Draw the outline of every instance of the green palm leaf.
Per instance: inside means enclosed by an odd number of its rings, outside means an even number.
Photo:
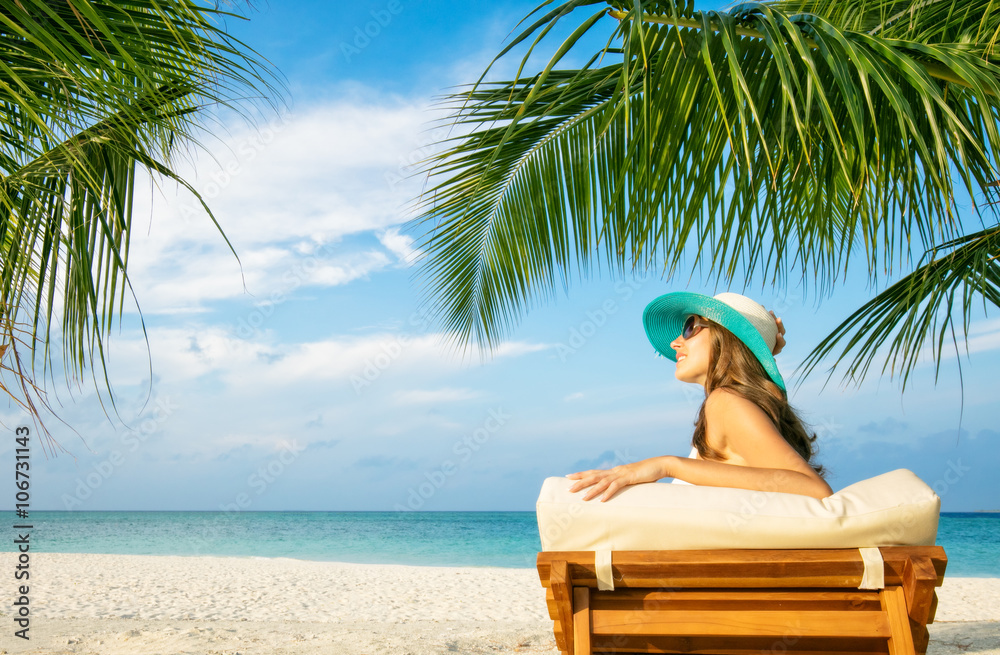
[[[197,143],[199,112],[206,106],[230,108],[252,121],[250,108],[277,94],[279,84],[270,66],[248,47],[226,34],[219,24],[239,17],[191,1],[107,3],[84,0],[0,0],[0,249],[0,326],[4,327],[3,341],[13,350],[2,370],[18,376],[25,406],[36,416],[41,385],[34,384],[36,354],[41,356],[43,378],[51,373],[55,339],[61,340],[62,367],[69,378],[81,378],[92,364],[98,388],[110,388],[105,363],[105,341],[122,310],[129,283],[127,272],[133,194],[137,166],[193,189],[172,171],[169,157],[183,143]],[[23,363],[19,350],[31,350],[31,360]]]
[[[924,355],[928,355],[937,362],[936,373],[940,371],[941,358],[953,344],[958,355],[956,317],[960,318],[961,336],[967,337],[974,310],[983,310],[989,305],[1000,308],[1000,226],[996,226],[942,244],[927,253],[914,271],[880,293],[853,313],[819,344],[801,365],[802,372],[806,375],[836,350],[840,350],[839,360],[848,360],[844,380],[863,379],[878,354],[886,349],[882,373],[900,373],[904,388],[909,376]]]
[[[480,82],[452,96],[453,121],[469,130],[426,164],[431,183],[414,224],[425,233],[420,278],[439,317],[460,345],[474,340],[483,349],[497,344],[531,305],[569,283],[574,268],[585,272],[604,265],[619,273],[658,271],[668,278],[685,269],[728,283],[758,278],[780,284],[796,273],[826,292],[853,261],[861,257],[872,281],[906,266],[911,256],[962,235],[955,198],[957,185],[975,194],[997,177],[991,155],[1000,147],[996,118],[1000,102],[1000,68],[991,60],[1000,12],[987,2],[914,4],[907,22],[898,17],[901,3],[857,2],[849,12],[837,3],[746,3],[725,12],[695,12],[689,7],[639,1],[612,5],[620,24],[588,15],[552,58],[555,62],[594,29],[610,30],[613,42],[578,70],[560,70],[549,64],[542,73],[499,83]],[[589,1],[563,3],[516,38],[523,43]]]

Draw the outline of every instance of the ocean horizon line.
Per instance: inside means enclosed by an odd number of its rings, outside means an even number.
[[[172,509],[78,509],[69,510],[63,509],[32,509],[31,513],[49,513],[74,514],[123,512],[132,513],[174,513],[185,512],[189,513],[240,514],[276,514],[287,513],[320,514],[468,514],[476,513],[483,514],[535,514],[536,510],[426,510],[416,509],[405,509],[371,510],[319,510],[285,509],[264,510],[256,509],[224,510]],[[1000,519],[1000,509],[989,510],[941,511],[940,516],[964,516],[988,514],[995,515]],[[1,509],[0,513],[15,513],[15,509]]]

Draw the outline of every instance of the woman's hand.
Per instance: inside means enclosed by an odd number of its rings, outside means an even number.
[[[772,351],[772,355],[778,355],[783,349],[786,344],[785,335],[786,331],[781,318],[776,317],[773,310],[769,311],[770,315],[775,318],[778,331],[776,337],[776,341],[774,349]]]
[[[570,488],[570,492],[576,492],[589,487],[593,487],[582,500],[588,501],[603,493],[602,502],[606,501],[623,488],[636,484],[654,482],[667,476],[665,472],[665,457],[652,458],[606,470],[592,470],[570,474],[566,477],[579,481]]]

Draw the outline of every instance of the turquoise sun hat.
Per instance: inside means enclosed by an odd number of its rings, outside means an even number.
[[[643,313],[643,322],[647,336],[656,351],[676,362],[676,354],[670,344],[681,335],[684,323],[688,316],[695,315],[702,316],[725,327],[744,343],[759,361],[770,378],[787,394],[786,387],[772,353],[778,336],[778,327],[774,317],[760,304],[742,295],[729,292],[721,293],[713,297],[690,292],[675,292],[660,296],[649,303]]]

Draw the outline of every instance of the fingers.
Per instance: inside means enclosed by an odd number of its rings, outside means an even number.
[[[606,477],[605,479],[595,484],[583,499],[584,501],[588,501],[596,497],[606,490],[611,483]]]
[[[594,470],[579,472],[567,475],[566,477],[577,481],[569,488],[570,493],[574,493],[588,489],[582,500],[587,501],[602,495],[601,502],[607,501],[615,495],[618,491],[635,483],[632,465],[620,465],[608,470]]]
[[[605,492],[601,499],[601,502],[605,502],[611,498],[616,494],[618,490],[627,485],[620,483],[620,480],[615,480],[608,484]]]
[[[587,471],[571,474],[565,477],[578,481],[570,487],[569,492],[574,493],[588,488],[597,485],[595,488],[590,490],[588,494],[600,493],[606,485],[605,479],[612,472],[600,470]],[[588,500],[591,495],[583,499]]]
[[[578,481],[570,487],[569,492],[574,493],[591,486],[596,482],[600,480],[604,471],[586,471],[568,475],[565,477],[576,480]]]
[[[576,484],[569,488],[569,493],[575,493],[593,485],[596,483],[601,481],[601,478],[597,477],[593,478],[585,478],[582,480],[578,480]]]
[[[776,336],[775,345],[772,351],[772,355],[777,355],[782,351],[786,344],[786,340],[784,337],[786,330],[781,318],[776,317],[773,311],[769,311],[772,317],[774,317],[778,331]]]
[[[569,490],[571,494],[589,488],[583,498],[585,502],[603,494],[601,501],[606,501],[622,488],[629,485],[617,471],[594,471],[593,475],[580,479]]]
[[[572,479],[579,479],[586,476],[591,475],[603,473],[605,471],[599,470],[589,470],[568,474],[565,477]]]

